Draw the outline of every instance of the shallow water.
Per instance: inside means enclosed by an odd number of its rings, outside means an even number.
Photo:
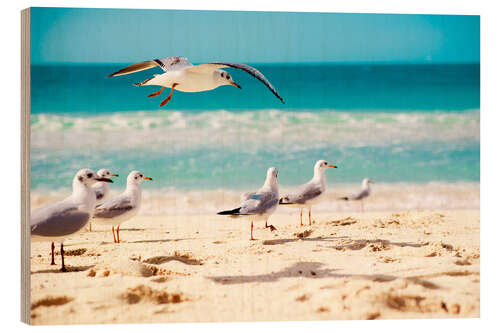
[[[32,74],[32,126],[31,187],[39,191],[64,189],[68,187],[75,172],[82,167],[99,168],[106,167],[124,177],[131,169],[138,169],[155,179],[147,188],[186,191],[225,189],[239,190],[261,186],[268,166],[278,167],[280,184],[291,187],[306,181],[312,176],[312,167],[317,159],[325,159],[338,165],[338,169],[329,171],[329,184],[355,184],[366,176],[384,183],[478,182],[480,153],[479,65],[345,66],[326,64],[295,65],[255,65],[268,77],[287,103],[282,105],[261,83],[242,72],[231,71],[232,77],[245,88],[221,87],[213,91],[194,94],[175,92],[172,100],[166,107],[158,108],[162,97],[146,98],[156,87],[133,87],[132,83],[148,77],[155,70],[109,79],[104,77],[124,64],[95,66],[73,65],[33,66]]]

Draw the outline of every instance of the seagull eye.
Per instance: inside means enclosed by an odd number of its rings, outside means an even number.
[[[221,73],[221,77],[224,77],[224,73]]]
[[[87,176],[89,178],[93,177],[92,176],[92,173],[88,173]]]

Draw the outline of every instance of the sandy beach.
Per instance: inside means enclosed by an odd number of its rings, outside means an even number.
[[[111,229],[95,226],[93,232],[82,232],[65,240],[65,261],[70,272],[60,273],[60,255],[56,255],[57,266],[50,266],[50,243],[33,243],[31,258],[31,324],[149,323],[154,322],[267,321],[298,320],[437,318],[480,317],[480,231],[479,209],[461,210],[430,210],[318,213],[313,215],[314,225],[299,227],[297,210],[280,209],[269,221],[278,229],[272,233],[259,223],[254,230],[255,241],[249,241],[250,224],[211,214],[196,215],[138,216],[123,225],[120,234],[121,244],[113,244]]]

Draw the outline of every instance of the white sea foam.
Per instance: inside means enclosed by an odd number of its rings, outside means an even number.
[[[407,112],[395,113],[373,112],[352,112],[325,110],[317,112],[270,110],[263,110],[243,112],[230,112],[222,110],[192,114],[178,111],[153,111],[125,112],[94,116],[81,116],[46,114],[32,115],[32,149],[71,149],[84,146],[90,149],[102,148],[104,145],[115,148],[146,147],[152,149],[175,145],[179,149],[207,147],[230,147],[247,146],[263,142],[291,150],[319,147],[327,145],[350,146],[362,147],[393,144],[441,141],[479,141],[480,116],[478,110],[463,112]]]

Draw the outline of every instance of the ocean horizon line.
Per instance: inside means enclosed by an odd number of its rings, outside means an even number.
[[[421,61],[416,62],[396,61],[348,61],[308,62],[246,62],[244,61],[240,63],[245,63],[254,66],[280,66],[284,67],[307,66],[330,66],[334,67],[351,66],[401,66],[405,67],[414,66],[480,66],[480,62],[443,62]],[[145,59],[135,59],[128,62],[39,62],[31,63],[31,66],[83,66],[98,67],[127,65],[139,61],[144,61]],[[206,62],[223,61],[220,59],[213,59]],[[207,62],[200,63],[195,61],[194,65],[202,64]]]

